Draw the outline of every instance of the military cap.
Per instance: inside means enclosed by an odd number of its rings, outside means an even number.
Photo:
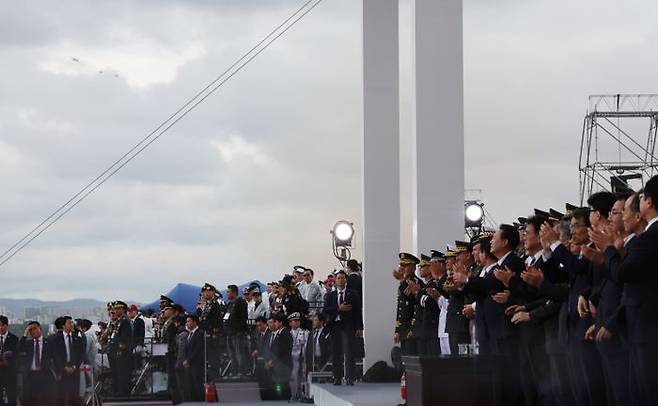
[[[416,265],[420,263],[420,261],[417,257],[413,255],[408,253],[402,252],[403,253],[399,253],[399,263],[401,266],[410,265]]]
[[[481,232],[476,236],[475,236],[473,240],[473,244],[475,244],[487,239],[491,239],[493,237],[494,233],[494,232],[487,230]]]
[[[445,256],[442,252],[435,250],[431,250],[431,255],[430,262],[434,262],[445,261]]]
[[[557,218],[558,220],[562,219],[565,215],[556,210],[552,208],[549,209],[549,213],[553,218]]]
[[[108,310],[113,308],[114,306],[114,302],[110,301],[112,302],[107,302],[106,307]]]
[[[334,271],[333,275],[336,276],[340,274],[342,274],[346,276],[347,278],[347,272],[346,274],[345,270],[341,269],[338,269]]]
[[[160,298],[160,302],[166,302],[171,303],[174,301],[168,297],[164,295],[161,295]]]
[[[445,257],[448,258],[453,258],[457,256],[457,252],[449,245],[448,244],[446,251]]]
[[[525,217],[518,217],[517,219],[519,224],[522,225],[526,225],[527,223],[527,218]]]
[[[422,267],[429,266],[430,260],[431,259],[428,255],[422,254],[421,255],[421,259],[419,264],[421,268]]]
[[[301,318],[301,316],[299,312],[293,312],[288,316],[288,320],[300,320]]]
[[[549,222],[555,222],[559,221],[562,217],[557,217],[548,212],[538,209],[534,209],[535,216],[544,219]]]
[[[306,269],[306,268],[300,265],[297,265],[293,267],[294,273],[303,273]]]
[[[567,215],[571,215],[578,207],[572,204],[568,203],[566,203],[565,206],[566,213]]]
[[[216,291],[216,288],[212,285],[208,283],[205,283],[203,287],[200,289],[203,291]]]
[[[471,251],[472,248],[470,243],[462,241],[457,241],[456,239],[455,243],[455,247],[456,247],[455,251],[458,253],[464,252]]]
[[[127,309],[128,307],[128,305],[124,302],[120,300],[116,300],[118,301],[115,301],[113,307],[122,307]]]

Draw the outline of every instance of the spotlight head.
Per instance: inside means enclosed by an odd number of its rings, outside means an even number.
[[[466,227],[480,227],[484,220],[484,211],[482,202],[472,201],[466,201],[465,204],[465,223]]]
[[[352,245],[352,239],[354,235],[354,229],[353,224],[345,220],[337,221],[332,230],[332,234],[335,241],[336,246],[340,246],[349,247]]]

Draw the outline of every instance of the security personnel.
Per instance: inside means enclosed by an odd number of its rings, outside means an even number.
[[[396,318],[396,325],[395,329],[394,342],[400,344],[403,355],[417,355],[417,350],[416,343],[412,333],[412,324],[414,316],[414,298],[409,289],[409,282],[414,276],[415,266],[421,262],[416,256],[403,252],[399,254],[399,266],[398,270],[402,275],[402,279],[399,285],[398,292]]]
[[[120,396],[125,396],[129,395],[133,366],[132,349],[133,351],[132,340],[132,328],[129,320],[126,314],[127,306],[125,302],[119,300],[114,303],[113,309],[117,318],[116,322],[116,326],[111,338],[110,345],[111,354],[114,359],[113,380],[115,384],[115,393]]]

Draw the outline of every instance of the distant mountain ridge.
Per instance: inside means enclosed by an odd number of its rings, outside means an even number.
[[[64,301],[44,301],[36,299],[16,299],[0,298],[0,307],[5,307],[10,312],[19,317],[22,317],[26,307],[46,307],[69,308],[90,308],[101,307],[105,305],[105,302],[93,299],[75,299]]]

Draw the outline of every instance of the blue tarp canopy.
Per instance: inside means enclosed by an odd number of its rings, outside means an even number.
[[[201,290],[201,286],[192,285],[183,283],[177,283],[169,292],[164,294],[176,303],[181,305],[188,313],[195,312],[199,298],[199,294]],[[140,310],[145,313],[151,310],[156,314],[159,310],[159,298],[150,303],[140,306]],[[257,284],[260,286],[261,292],[265,292],[266,286],[261,282],[256,280],[239,285],[240,294],[245,287],[248,287],[252,284]],[[225,301],[227,297],[226,289],[220,291]]]

